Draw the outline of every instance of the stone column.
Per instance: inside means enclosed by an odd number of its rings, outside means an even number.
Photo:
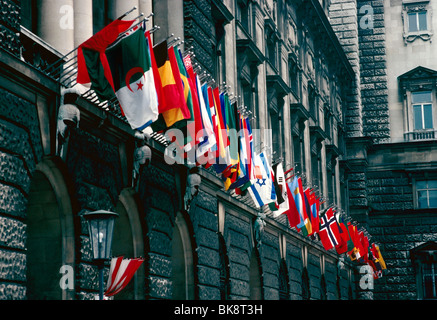
[[[152,0],[138,0],[139,5],[139,9],[138,14],[143,13],[144,13],[144,17],[146,17],[153,12],[153,9]],[[154,25],[154,17],[150,17],[148,22],[146,22],[146,27],[149,31]]]
[[[118,18],[130,10],[136,5],[137,9],[128,14],[124,19],[125,20],[132,19],[136,17],[140,14],[139,7],[139,1],[137,0],[122,0],[124,1],[116,0],[109,0],[109,18],[114,20]]]
[[[174,34],[174,37],[179,37],[184,41],[184,4],[182,0],[153,0],[154,18],[154,23],[160,27],[160,30],[154,33],[154,38],[155,44],[165,39],[172,33]],[[184,46],[182,46],[181,49],[182,51]]]
[[[37,32],[40,37],[52,46],[58,51],[63,54],[70,52],[74,47],[74,9],[73,0],[41,0],[38,9],[38,20],[39,22]]]
[[[75,0],[74,3],[74,46],[76,47],[88,39],[93,35],[93,10],[92,1],[86,0]]]
[[[238,90],[237,85],[238,81],[237,62],[236,42],[235,19],[231,19],[233,20],[224,25],[225,33],[225,41],[226,75],[226,84],[231,86],[230,90],[234,95],[238,95]],[[234,1],[230,0],[225,1],[227,7],[232,13],[235,17],[234,7],[235,9]]]

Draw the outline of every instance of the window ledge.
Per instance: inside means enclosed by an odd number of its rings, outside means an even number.
[[[412,32],[404,33],[403,37],[404,39],[405,44],[411,43],[415,41],[418,38],[422,39],[424,41],[430,41],[432,36],[433,36],[433,33],[429,31],[423,31],[419,32]]]

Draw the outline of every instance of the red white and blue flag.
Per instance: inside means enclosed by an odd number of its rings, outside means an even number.
[[[333,248],[339,244],[341,237],[340,233],[338,229],[338,224],[331,208],[329,208],[325,214],[320,218],[320,224],[319,233],[320,239],[325,250],[329,250]]]

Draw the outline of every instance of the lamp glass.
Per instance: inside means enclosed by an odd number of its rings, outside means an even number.
[[[93,254],[93,258],[96,260],[106,260],[110,258],[112,242],[114,226],[115,218],[119,215],[113,212],[105,211],[94,211],[96,212],[91,212],[84,215],[85,219],[88,221],[90,240],[92,248]]]

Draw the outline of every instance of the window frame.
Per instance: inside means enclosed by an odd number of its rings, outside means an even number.
[[[415,141],[433,140],[437,139],[437,71],[420,66],[419,66],[403,74],[398,77],[401,97],[400,97],[403,102],[404,142]],[[412,98],[414,92],[425,92],[427,91],[431,92],[432,116],[432,123],[433,127],[429,129],[419,129],[415,130],[413,105],[415,105]]]
[[[434,124],[435,122],[433,118],[434,118],[434,108],[435,102],[434,104],[435,98],[434,100],[433,90],[424,90],[420,91],[412,91],[411,94],[411,105],[413,124],[413,131],[421,131],[434,130]],[[413,95],[419,93],[426,93],[424,92],[429,92],[430,94],[431,100],[427,102],[416,102],[418,103],[413,102]],[[425,119],[425,113],[424,106],[431,104],[431,118],[432,124],[430,128],[426,128]],[[416,117],[414,109],[416,105],[421,107],[420,113],[421,111],[421,122],[422,128],[418,129],[416,127]]]
[[[429,241],[410,250],[410,258],[415,272],[416,280],[417,300],[437,300],[437,243],[433,241]],[[434,269],[433,290],[433,297],[427,297],[426,294],[425,279],[426,275],[424,271],[426,265],[432,265]]]
[[[429,0],[403,0],[402,15],[403,24],[404,28],[403,32],[403,36],[405,44],[411,43],[419,38],[425,41],[430,41],[433,35],[432,24],[432,10],[429,4]],[[419,30],[419,12],[426,12],[426,30]],[[415,14],[418,31],[410,31],[410,15]]]
[[[432,208],[429,204],[429,191],[437,191],[437,188],[429,188],[428,180],[429,181],[437,181],[437,179],[432,177],[424,177],[426,178],[416,179],[415,178],[414,184],[415,188],[414,192],[415,198],[415,208],[418,209],[422,210],[423,209],[433,209],[437,208],[437,206],[434,207],[433,205]],[[424,208],[419,207],[419,191],[427,191],[427,207],[422,207]],[[425,189],[419,189],[417,185],[418,185],[418,182],[424,182],[422,181],[426,181],[427,185],[427,188]]]
[[[423,261],[421,265],[422,271],[421,269],[422,275],[422,289],[423,299],[426,300],[437,300],[437,262],[435,261],[426,261],[424,264]],[[426,291],[427,293],[426,283],[427,283],[426,279],[429,274],[425,273],[425,267],[430,265],[431,269],[431,288],[433,292],[432,296],[428,297]]]

